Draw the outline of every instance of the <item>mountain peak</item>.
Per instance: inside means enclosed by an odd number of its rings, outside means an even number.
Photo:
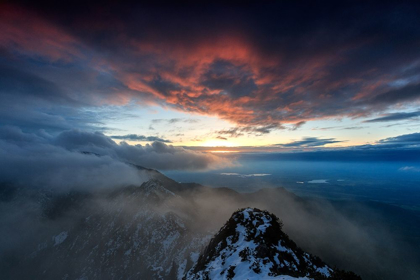
[[[235,212],[227,222],[214,237],[199,258],[197,262],[186,275],[185,279],[308,279],[360,279],[355,274],[333,270],[318,258],[302,251],[282,230],[282,223],[274,214],[254,208],[245,208]]]
[[[160,197],[165,196],[165,197],[170,196],[175,196],[175,194],[171,191],[164,187],[162,182],[158,180],[154,179],[152,179],[142,184],[141,187],[143,189],[144,193],[147,197],[151,195],[156,195]]]

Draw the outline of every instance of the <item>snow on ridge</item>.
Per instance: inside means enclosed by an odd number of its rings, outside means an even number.
[[[200,279],[247,279],[251,280],[258,279],[310,280],[320,274],[329,278],[333,270],[319,260],[298,248],[281,229],[281,225],[276,217],[268,212],[252,208],[245,208],[234,213],[229,221],[223,226],[219,232],[212,240],[191,270],[185,276],[185,280]],[[273,236],[273,231],[278,233]]]
[[[164,187],[161,182],[153,179],[146,182],[141,186],[144,190],[147,196],[151,195],[153,193],[159,195],[176,196],[176,194]]]
[[[64,231],[62,232],[55,236],[54,235],[52,239],[54,242],[54,246],[56,246],[62,243],[66,240],[68,236],[68,232]]]

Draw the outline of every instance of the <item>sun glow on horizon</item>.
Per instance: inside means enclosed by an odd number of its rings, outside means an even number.
[[[206,152],[215,153],[222,153],[220,154],[227,153],[238,153],[242,151],[232,150],[210,150]]]
[[[226,140],[222,140],[210,139],[212,140],[207,140],[202,143],[201,146],[206,147],[233,147],[238,145],[236,144]]]

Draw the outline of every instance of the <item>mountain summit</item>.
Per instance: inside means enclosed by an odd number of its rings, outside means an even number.
[[[195,264],[188,272],[184,278],[188,280],[197,279],[302,279],[310,280],[339,279],[361,279],[353,273],[333,269],[327,265],[319,258],[306,253],[295,244],[282,230],[282,224],[274,214],[254,208],[246,208],[235,212],[210,242]]]

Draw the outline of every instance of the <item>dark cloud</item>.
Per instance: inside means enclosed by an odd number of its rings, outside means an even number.
[[[67,67],[41,63],[35,63],[31,65],[19,60],[10,61],[6,59],[0,61],[0,125],[6,125],[19,126],[27,131],[43,129],[52,132],[58,132],[71,129],[106,130],[103,122],[108,119],[115,118],[121,119],[133,116],[123,112],[105,108],[100,100],[104,98],[103,94],[108,95],[109,91],[95,86],[100,84],[104,87],[123,90],[114,84],[105,82],[102,74],[95,75],[92,71],[86,71],[82,69],[77,73],[72,73],[72,67]],[[118,95],[112,97],[118,99]]]
[[[260,147],[257,149],[254,147],[244,147],[241,157],[254,158],[263,158],[269,160],[315,161],[359,162],[420,162],[420,133],[412,133],[389,138],[382,139],[373,144],[354,146],[339,148],[330,148],[321,146],[330,143],[335,143],[335,139],[304,138],[303,140],[289,143],[276,145],[275,149],[272,147]],[[312,149],[308,151],[301,151],[304,147],[308,148],[312,147],[317,149]],[[412,171],[410,168],[400,170]],[[287,151],[283,150],[287,147]]]
[[[295,124],[294,123],[290,130],[294,131],[298,129],[306,123],[305,121],[301,121]]]
[[[379,94],[367,100],[367,103],[382,105],[396,104],[416,100],[420,98],[420,84],[410,84],[401,88],[393,89]]]
[[[229,128],[231,129],[226,129],[217,131],[216,134],[225,135],[226,135],[232,138],[239,137],[245,134],[243,133],[242,133],[240,128]]]
[[[220,136],[218,136],[215,138],[222,140],[228,140],[228,138]]]
[[[413,134],[409,134],[401,135],[396,137],[392,137],[384,139],[378,141],[379,145],[377,146],[386,145],[394,145],[409,146],[413,145],[418,146],[420,146],[420,133],[411,133]]]
[[[363,122],[369,123],[374,122],[382,122],[397,121],[409,119],[413,118],[418,117],[420,116],[420,112],[418,111],[416,112],[411,112],[407,113],[403,112],[393,113],[385,115],[385,116],[372,119]]]
[[[234,138],[242,136],[246,134],[252,134],[257,136],[261,136],[269,133],[273,130],[278,129],[284,129],[284,127],[280,125],[276,124],[268,124],[270,125],[260,126],[242,126],[216,131],[215,133],[219,135],[226,135],[232,138]]]
[[[257,90],[258,88],[253,79],[253,75],[248,71],[244,71],[243,66],[236,66],[228,61],[217,60],[212,63],[206,73],[202,75],[201,79],[202,79],[201,83],[205,86],[211,90],[217,90],[234,98],[253,95],[253,91]]]
[[[340,141],[333,138],[329,138],[325,139],[314,137],[306,137],[301,140],[288,143],[284,144],[278,144],[278,146],[287,147],[316,147],[323,146],[329,144],[342,142],[344,141]]]
[[[49,102],[62,105],[63,104],[80,105],[59,87],[55,83],[20,69],[0,64],[0,92],[2,99],[7,98],[31,98],[33,102]]]
[[[178,91],[182,89],[180,85],[176,83],[174,83],[168,80],[162,79],[158,74],[153,80],[147,83],[149,87],[165,97],[170,96],[172,91]]]
[[[7,66],[0,62],[0,125],[16,125],[28,130],[33,129],[33,130],[44,129],[52,131],[60,131],[77,127],[82,128],[95,127],[98,131],[101,124],[98,117],[91,114],[87,111],[80,112],[79,108],[83,107],[83,103],[70,96],[73,95],[56,83],[38,76],[30,72],[17,67]]]
[[[56,126],[71,128],[71,117],[78,116],[80,106],[97,106],[105,104],[123,105],[133,101],[138,103],[158,105],[188,112],[217,116],[245,127],[251,126],[263,134],[273,129],[281,129],[283,124],[295,124],[328,117],[365,117],[399,106],[408,106],[419,100],[419,69],[420,7],[419,3],[387,2],[378,5],[373,2],[338,2],[321,5],[316,3],[272,2],[256,5],[249,3],[243,5],[211,3],[200,5],[189,3],[161,5],[147,4],[103,4],[99,10],[95,4],[56,4],[42,5],[18,0],[15,5],[2,6],[0,18],[2,68],[14,70],[6,71],[2,83],[3,87],[18,95],[24,94],[31,114],[41,113],[58,118],[63,116],[64,121]],[[19,125],[22,121],[15,115],[4,118],[10,124]],[[51,114],[52,108],[57,104],[66,107]],[[17,79],[24,82],[22,86],[15,87]],[[37,107],[40,101],[50,106]],[[26,127],[32,125],[25,119]],[[1,101],[8,101],[4,94]]]
[[[171,143],[171,141],[169,140],[154,136],[148,136],[133,134],[129,134],[127,135],[119,135],[111,136],[111,138],[116,139],[122,140],[139,141],[157,141],[165,143]]]

